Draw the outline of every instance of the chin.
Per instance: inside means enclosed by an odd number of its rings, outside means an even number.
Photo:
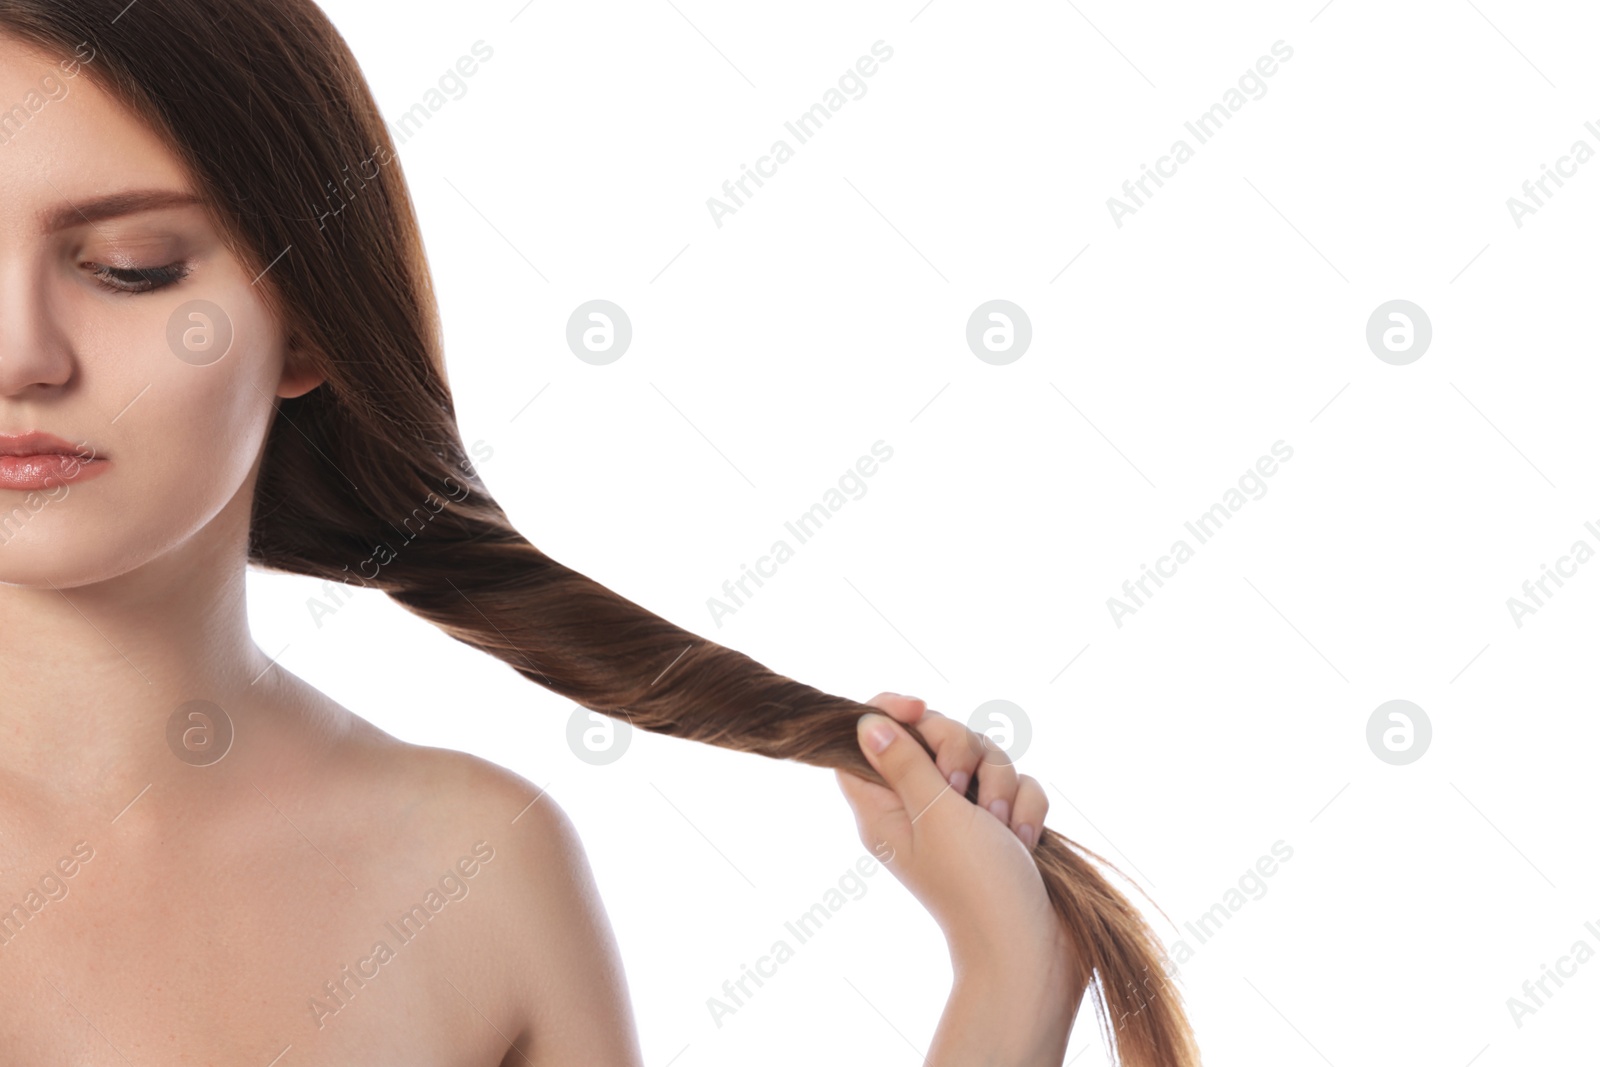
[[[68,514],[65,503],[53,504],[18,526],[15,515],[28,509],[8,506],[10,502],[0,498],[0,584],[29,587],[67,589],[110,579],[130,571],[142,561],[125,549],[108,543],[105,524],[94,521],[91,512],[100,510],[83,507],[88,501],[78,501],[73,513]],[[129,529],[126,516],[115,523],[116,531],[125,536]]]
[[[66,550],[65,546],[53,544],[24,544],[18,539],[0,547],[0,585],[63,590],[92,584],[115,577],[127,570],[105,556],[103,548],[96,552]]]

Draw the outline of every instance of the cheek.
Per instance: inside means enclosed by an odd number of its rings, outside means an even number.
[[[187,287],[181,296],[154,295],[85,305],[73,341],[81,377],[77,417],[62,421],[103,447],[113,466],[94,480],[65,487],[66,494],[30,520],[23,539],[36,554],[33,562],[86,581],[123,572],[181,544],[212,521],[244,486],[271,422],[283,357],[280,328],[245,281],[211,288]],[[227,343],[226,350],[202,348],[207,330]]]
[[[188,290],[180,297],[156,301],[145,323],[139,356],[132,364],[145,370],[146,383],[121,375],[123,387],[135,391],[149,387],[118,421],[117,439],[129,438],[128,450],[149,458],[139,479],[155,497],[176,496],[213,515],[231,497],[249,473],[267,429],[275,402],[275,391],[282,364],[282,340],[276,323],[247,285]]]
[[[168,388],[168,397],[152,406],[183,426],[180,435],[193,444],[210,449],[223,469],[252,459],[275,401],[276,380],[281,372],[281,343],[274,323],[256,306],[234,304],[219,323],[212,324],[210,311],[188,310],[172,321],[167,348],[158,352],[155,378]],[[182,340],[171,339],[204,336],[212,347],[202,349],[198,359]]]

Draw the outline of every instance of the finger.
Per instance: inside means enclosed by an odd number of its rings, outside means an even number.
[[[1011,817],[1011,828],[1030,851],[1038,842],[1049,805],[1048,797],[1042,785],[1033,777],[1021,775]]]
[[[972,731],[964,725],[946,717],[936,711],[929,710],[916,725],[919,733],[926,739],[936,755],[936,765],[957,794],[965,795],[968,785],[980,762],[980,751],[972,738]]]
[[[1018,784],[1018,774],[1009,756],[987,735],[973,732],[973,744],[982,752],[982,760],[976,772],[979,780],[978,805],[993,814],[1003,823],[1009,826]]]
[[[858,742],[867,759],[899,797],[913,823],[950,787],[930,756],[908,735],[904,727],[886,716],[876,713],[865,713],[858,721]]]
[[[881,710],[899,722],[916,724],[928,709],[926,703],[920,698],[885,692],[878,695],[865,703]]]

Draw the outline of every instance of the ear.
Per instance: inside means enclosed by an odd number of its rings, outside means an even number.
[[[325,382],[326,377],[317,370],[309,347],[296,335],[291,337],[286,345],[284,368],[276,394],[279,398],[295,398],[305,395]]]

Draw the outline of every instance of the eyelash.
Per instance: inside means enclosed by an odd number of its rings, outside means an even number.
[[[94,268],[91,273],[97,278],[100,287],[110,292],[126,295],[141,295],[169,287],[188,276],[191,268],[185,263],[176,263],[161,267],[122,269],[91,263],[85,265]]]

